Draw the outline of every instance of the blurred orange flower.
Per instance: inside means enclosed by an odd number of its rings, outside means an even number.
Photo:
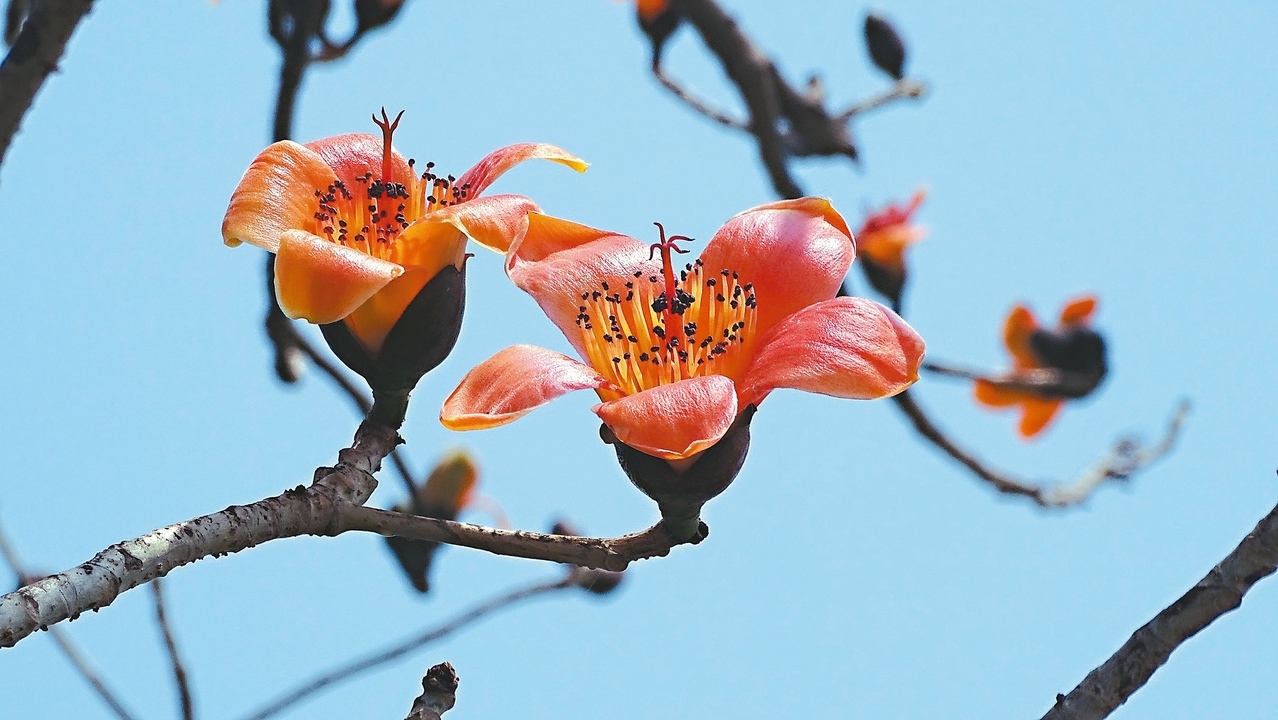
[[[674,236],[650,247],[632,238],[533,213],[507,255],[507,273],[520,288],[530,293],[586,362],[525,344],[507,348],[470,371],[442,407],[441,421],[456,430],[482,429],[510,422],[572,389],[594,389],[603,401],[593,409],[621,443],[667,461],[690,458],[718,442],[745,408],[760,404],[773,389],[786,387],[854,399],[873,399],[897,394],[915,381],[925,348],[922,338],[896,314],[871,300],[834,296],[855,254],[852,236],[843,219],[825,199],[807,198],[762,205],[733,217],[714,235],[697,261],[675,268],[671,253],[683,253]]]
[[[1097,384],[1104,373],[1104,346],[1099,336],[1088,327],[1097,306],[1096,296],[1084,295],[1070,300],[1061,311],[1059,327],[1054,330],[1043,330],[1030,309],[1022,305],[1015,305],[1004,322],[1004,342],[1013,361],[1013,371],[1040,370],[1058,370],[1092,376]],[[1029,439],[1042,432],[1057,414],[1066,398],[1010,388],[985,380],[977,380],[974,389],[975,398],[980,404],[993,408],[1020,407],[1021,415],[1018,430],[1021,437]]]
[[[508,241],[527,213],[538,208],[530,199],[517,195],[478,196],[500,175],[522,161],[541,157],[583,171],[587,164],[556,146],[530,143],[512,145],[492,152],[459,178],[437,175],[431,162],[422,175],[392,147],[391,140],[399,118],[393,122],[382,112],[382,139],[363,133],[339,135],[304,144],[284,140],[270,145],[252,163],[232,195],[222,228],[225,243],[231,247],[247,242],[276,254],[275,283],[280,306],[289,317],[323,325],[344,319],[351,332],[368,351],[375,354],[407,306],[433,277],[448,265],[462,269],[466,237],[502,253],[508,249]]]
[[[926,197],[926,191],[921,188],[914,193],[909,203],[903,206],[891,204],[866,218],[856,237],[861,265],[868,281],[877,291],[890,299],[894,307],[899,307],[901,293],[907,277],[907,268],[904,254],[908,247],[925,237],[926,229],[912,223],[912,218]]]

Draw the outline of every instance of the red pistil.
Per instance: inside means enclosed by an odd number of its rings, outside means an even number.
[[[676,299],[676,286],[670,251],[685,254],[689,251],[680,248],[676,245],[677,241],[693,242],[693,239],[685,236],[675,235],[667,239],[662,224],[654,221],[660,232],[660,242],[650,245],[650,260],[654,253],[660,251],[662,259],[665,288],[665,307],[663,311],[663,322],[667,330],[677,327],[673,322],[674,306]]]
[[[392,141],[393,133],[397,128],[404,111],[400,111],[392,122],[389,117],[383,105],[381,109],[381,120],[374,114],[372,118],[373,122],[381,128],[383,137],[382,182],[386,187],[388,191],[394,187],[392,156]],[[379,218],[383,219],[387,217],[387,213],[383,208],[383,200],[389,193],[383,193],[375,199]]]

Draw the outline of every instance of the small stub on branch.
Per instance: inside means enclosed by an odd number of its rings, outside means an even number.
[[[459,683],[459,679],[451,663],[444,662],[431,667],[422,679],[423,692],[414,702],[413,707],[405,720],[438,720],[443,713],[453,708],[456,700],[455,695]]]

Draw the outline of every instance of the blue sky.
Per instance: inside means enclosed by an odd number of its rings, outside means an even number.
[[[993,464],[1035,479],[1070,479],[1124,434],[1158,435],[1179,397],[1196,407],[1178,451],[1125,488],[1104,488],[1083,508],[1052,514],[994,494],[914,436],[890,405],[777,392],[755,417],[752,453],[737,483],[705,509],[709,541],[635,566],[622,590],[603,601],[575,594],[518,608],[295,711],[293,718],[403,717],[427,665],[449,659],[463,678],[455,718],[841,717],[1035,717],[1210,569],[1276,502],[1274,437],[1278,437],[1275,226],[1278,11],[1271,4],[1076,3],[1066,8],[979,2],[885,4],[913,48],[909,68],[934,88],[924,102],[887,108],[856,123],[864,169],[833,160],[799,163],[801,182],[859,223],[862,209],[930,188],[920,219],[932,232],[913,252],[906,316],[928,341],[929,357],[993,368],[1005,362],[997,335],[1008,306],[1023,300],[1048,317],[1074,292],[1096,291],[1112,369],[1098,395],[1072,406],[1039,442],[1016,440],[1011,417],[974,408],[967,385],[927,377],[918,398],[949,431]],[[229,194],[251,158],[267,144],[278,62],[259,2],[174,2],[100,3],[79,30],[0,168],[0,230],[9,241],[0,281],[9,308],[0,353],[1,521],[32,568],[61,571],[120,539],[302,483],[348,442],[356,424],[345,399],[314,374],[296,388],[276,384],[259,322],[263,307],[260,250],[222,247],[219,227]],[[587,175],[531,163],[505,176],[495,190],[528,194],[554,215],[647,238],[653,223],[704,240],[730,215],[774,198],[749,143],[684,110],[646,74],[647,52],[626,5],[594,0],[444,3],[414,0],[393,27],[370,38],[347,60],[313,70],[298,103],[298,139],[373,129],[367,116],[378,107],[406,110],[396,145],[457,175],[494,147],[527,139],[558,143],[594,163]],[[429,597],[412,594],[376,536],[286,540],[174,571],[167,592],[204,717],[236,717],[302,677],[432,624],[497,591],[560,571],[543,564],[446,549]],[[467,369],[506,345],[526,341],[568,352],[568,344],[484,251],[470,264],[468,313],[457,351],[417,390],[403,434],[419,468],[460,444],[477,453],[484,486],[520,528],[543,529],[562,514],[592,534],[615,535],[647,527],[656,511],[621,475],[581,392],[505,428],[457,436],[437,424],[437,408]],[[1268,718],[1278,700],[1278,581],[1266,581],[1240,608],[1185,645],[1114,718]],[[860,44],[863,5],[813,0],[780,12],[766,0],[723,1],[793,79],[820,70],[835,104],[883,89]],[[174,706],[146,591],[66,626],[140,715],[160,718]],[[0,653],[0,694],[15,717],[109,717],[45,636]],[[740,107],[692,32],[681,32],[668,53],[670,70],[723,107]],[[395,503],[399,481],[388,477],[374,502]]]

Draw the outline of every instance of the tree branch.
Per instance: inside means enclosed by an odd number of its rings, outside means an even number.
[[[459,679],[451,664],[444,662],[429,668],[422,681],[423,692],[415,701],[406,720],[440,720],[442,714],[453,708],[455,704],[455,694],[459,684]]]
[[[653,66],[652,71],[654,75],[663,86],[692,109],[702,115],[729,128],[749,132],[749,127],[747,123],[731,117],[726,114],[716,110],[694,96],[666,74],[662,66],[658,64]]]
[[[1278,563],[1278,507],[1274,507],[1241,543],[1192,588],[1142,627],[1107,661],[1093,671],[1067,695],[1058,695],[1055,705],[1042,720],[1096,720],[1106,717],[1144,685],[1179,646],[1221,616],[1239,607],[1245,594],[1260,580],[1274,573]]]
[[[75,28],[92,7],[92,0],[37,0],[24,22],[8,54],[0,66],[0,162],[1,164],[22,120],[47,77],[58,67],[58,63]]]
[[[774,81],[773,63],[741,30],[734,20],[713,0],[672,0],[674,6],[696,29],[709,49],[720,61],[729,79],[738,88],[750,114],[748,130],[756,139],[761,159],[771,179],[776,192],[784,198],[798,198],[804,194],[789,172],[784,144],[778,128],[780,105]]]
[[[180,708],[184,720],[194,720],[194,707],[186,670],[179,653],[175,637],[167,617],[163,592],[163,581],[157,577],[150,585],[153,593],[158,627],[160,627],[173,672],[175,684],[178,691]]]
[[[1167,454],[1172,448],[1189,413],[1189,403],[1182,401],[1178,406],[1161,441],[1152,446],[1143,447],[1131,440],[1120,440],[1104,459],[1071,483],[1041,485],[989,468],[972,454],[956,445],[934,424],[915,401],[911,391],[905,391],[892,398],[897,406],[910,420],[919,434],[1002,493],[1026,497],[1042,508],[1064,508],[1081,504],[1100,486],[1110,480],[1128,480],[1137,472]]]
[[[1095,389],[1101,379],[1099,374],[1092,375],[1046,368],[1018,370],[996,375],[988,375],[978,371],[935,362],[923,362],[922,369],[941,375],[975,381],[985,381],[1001,388],[1028,392],[1047,397],[1064,398],[1082,398]]]
[[[314,694],[399,658],[430,643],[440,639],[492,613],[527,599],[576,586],[573,571],[564,577],[550,581],[541,581],[503,594],[487,601],[438,626],[422,632],[388,647],[350,662],[336,669],[317,675],[248,716],[244,720],[266,720],[292,707]]]
[[[361,424],[352,447],[341,451],[336,467],[318,469],[311,487],[300,487],[246,506],[232,506],[223,511],[159,529],[135,539],[113,545],[77,567],[26,586],[0,598],[0,647],[10,647],[31,633],[90,610],[97,610],[112,603],[121,593],[167,574],[173,569],[211,555],[226,555],[276,538],[330,534],[341,507],[365,503],[377,484],[372,474],[378,470],[382,459],[401,441],[395,430],[367,421]]]
[[[51,636],[79,674],[89,683],[99,697],[115,714],[121,720],[133,720],[133,716],[107,686],[88,660],[59,628],[49,628]],[[28,574],[22,564],[4,532],[0,528],[0,554],[16,576],[20,587],[36,582],[37,578]]]
[[[836,115],[835,120],[839,122],[847,122],[859,115],[901,99],[920,99],[927,91],[927,86],[924,82],[904,77],[888,90],[852,105]]]
[[[272,540],[303,535],[331,536],[354,530],[469,547],[507,556],[544,560],[618,572],[634,560],[667,555],[676,544],[700,541],[709,530],[703,525],[695,540],[674,540],[661,521],[645,531],[617,538],[605,539],[505,530],[362,507],[377,485],[373,475],[400,438],[393,430],[365,420],[352,447],[340,452],[337,467],[317,469],[312,486],[301,486],[277,496],[162,528],[136,539],[111,546],[82,565],[0,597],[0,647],[10,647],[36,630],[107,606],[123,592],[167,574],[174,568],[208,557],[233,553]]]

